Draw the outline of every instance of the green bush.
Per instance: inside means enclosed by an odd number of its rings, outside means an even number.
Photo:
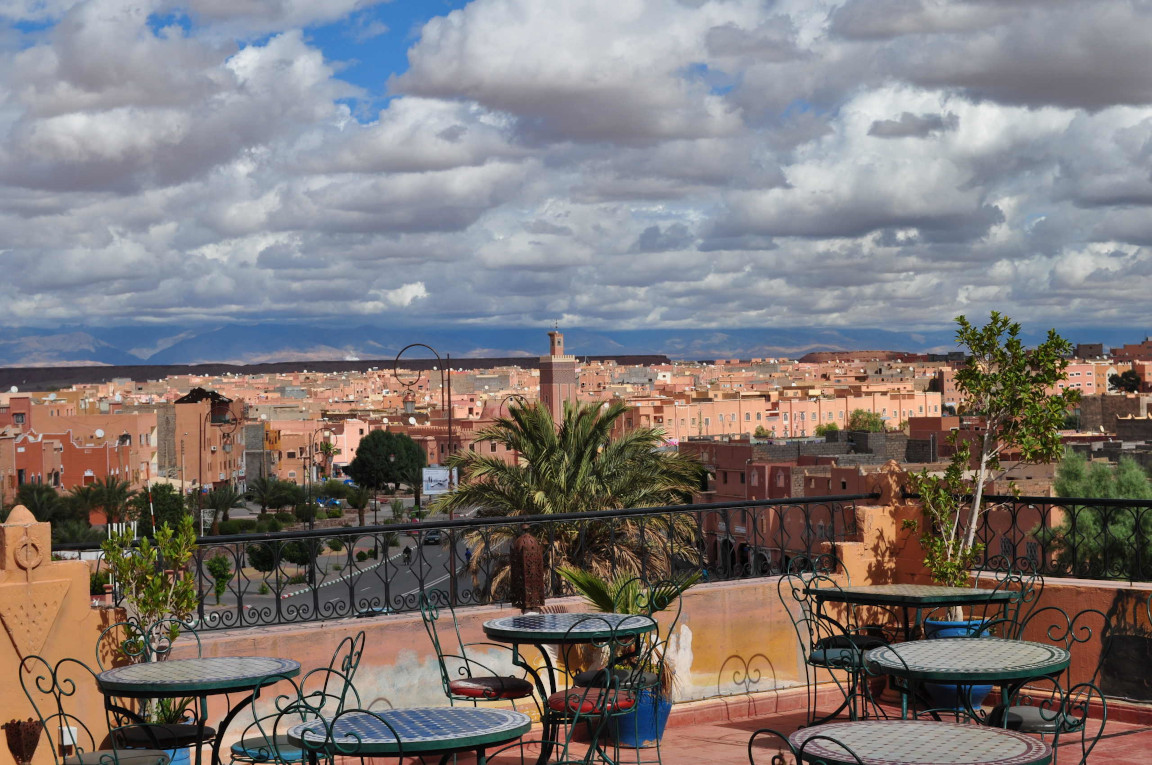
[[[332,538],[327,541],[327,545],[330,550],[334,552],[339,552],[343,550],[345,546],[343,540],[336,538]]]
[[[273,516],[278,522],[290,524],[296,522],[297,518],[295,514],[290,512],[278,512]]]
[[[282,530],[283,526],[280,521],[272,518],[261,521],[258,521],[256,525],[255,531],[259,533],[276,533]]]
[[[90,595],[95,596],[104,594],[104,585],[110,583],[110,576],[108,571],[103,569],[91,573],[90,578]]]
[[[307,582],[307,578],[305,574],[298,574],[292,576],[287,579],[287,584],[302,584]]]
[[[356,560],[360,562],[364,562],[369,558],[368,553],[364,550],[360,550],[356,552]]]
[[[220,521],[218,527],[220,535],[231,535],[249,533],[254,532],[258,530],[258,523],[255,519],[247,518],[241,518],[239,519],[231,519],[227,521]]]
[[[329,508],[326,513],[327,517],[331,519],[337,519],[343,517],[343,510],[340,508]]]
[[[265,595],[269,594],[271,590],[266,582],[261,582],[260,586],[258,589],[258,594]]]
[[[309,522],[314,520],[317,516],[318,508],[313,504],[300,504],[295,507],[294,514],[295,518],[300,522]]]
[[[342,564],[337,564],[335,563],[331,565],[331,570],[337,572],[342,571],[343,567]]]
[[[376,548],[369,548],[367,551],[367,557],[375,559],[377,556],[377,552]]]
[[[215,603],[219,605],[221,596],[225,592],[228,582],[233,578],[233,574],[230,561],[226,556],[220,554],[213,557],[207,561],[206,567],[214,580],[213,587],[215,598]]]

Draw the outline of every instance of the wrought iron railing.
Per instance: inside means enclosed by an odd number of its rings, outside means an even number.
[[[823,542],[843,540],[855,533],[855,502],[877,495],[850,496],[633,509],[553,516],[495,517],[350,528],[200,538],[193,565],[200,596],[197,618],[200,629],[221,629],[313,621],[418,609],[420,591],[441,588],[457,606],[506,601],[508,553],[512,539],[526,529],[541,543],[546,572],[564,564],[594,568],[607,576],[624,570],[655,579],[695,570],[711,581],[777,575],[793,555],[818,553]],[[554,573],[546,584],[551,595],[567,594],[563,580]]]
[[[1152,502],[1147,500],[988,496],[975,539],[984,545],[984,556],[1003,556],[1011,560],[1026,561],[1048,576],[1137,581],[1152,581]]]

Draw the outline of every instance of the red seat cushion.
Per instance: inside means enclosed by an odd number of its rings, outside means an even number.
[[[468,698],[483,699],[520,699],[532,695],[534,687],[528,680],[512,677],[473,677],[450,681],[449,686],[450,692],[455,695]]]
[[[636,698],[632,692],[623,690],[608,690],[597,688],[576,688],[555,693],[548,698],[548,708],[555,712],[586,715],[604,712],[611,713],[626,711],[635,706]],[[608,698],[602,698],[603,694],[608,694]]]

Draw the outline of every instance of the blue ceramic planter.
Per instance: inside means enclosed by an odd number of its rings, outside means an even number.
[[[992,689],[992,685],[975,685],[967,686],[932,683],[924,683],[924,688],[936,708],[960,711],[965,711],[966,707],[961,694],[967,694],[971,709],[978,710]],[[973,619],[957,621],[948,621],[927,619],[924,623],[924,632],[927,639],[949,638],[970,636],[979,630],[983,622],[979,619]]]
[[[631,714],[614,717],[610,720],[611,733],[615,741],[622,747],[637,748],[656,747],[662,736],[671,710],[672,704],[670,700],[656,695],[652,690],[645,690],[640,693],[636,706]]]

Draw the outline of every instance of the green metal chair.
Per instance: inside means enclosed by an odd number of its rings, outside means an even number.
[[[1087,763],[1089,755],[1102,734],[1107,718],[1107,702],[1097,683],[1103,664],[1108,656],[1111,645],[1112,624],[1107,614],[1097,609],[1085,609],[1071,616],[1058,607],[1050,606],[1033,611],[1021,624],[1016,636],[1057,645],[1072,653],[1073,663],[1060,676],[1034,679],[1015,698],[1002,700],[989,714],[989,723],[994,726],[1051,737],[1058,757],[1060,738],[1064,739],[1066,749],[1070,740],[1078,743],[1081,763]],[[1096,661],[1087,675],[1077,676],[1074,672],[1077,656],[1098,645],[1099,649]]]
[[[476,658],[477,650],[511,654],[510,646],[487,642],[465,642],[460,634],[459,625],[446,593],[437,589],[420,593],[420,608],[424,626],[437,656],[443,690],[451,704],[460,701],[475,703],[483,701],[512,701],[514,708],[517,701],[530,698],[534,700],[534,683],[522,677],[501,674]],[[451,618],[451,631],[455,641],[454,652],[446,651],[440,636],[440,621],[445,610]]]
[[[858,624],[855,607],[847,603],[835,613],[820,602],[809,590],[817,588],[840,589],[840,584],[829,575],[835,566],[825,559],[792,558],[789,571],[777,583],[778,596],[792,623],[803,653],[807,694],[807,724],[826,722],[847,709],[851,720],[870,712],[878,717],[887,715],[871,695],[866,677],[863,659],[866,651],[888,644],[888,640],[878,627]],[[821,670],[827,671],[843,695],[844,701],[833,713],[816,720],[817,675]]]
[[[130,725],[113,725],[110,718],[107,746],[100,746],[88,725],[69,708],[78,692],[84,689],[96,690],[95,675],[89,667],[79,660],[67,658],[52,665],[40,656],[28,656],[20,662],[20,682],[25,694],[33,706],[51,745],[55,765],[168,765],[169,757],[152,734],[150,726]],[[140,728],[153,746],[146,748],[130,745],[126,739],[139,740],[134,735]],[[71,754],[64,754],[65,749],[71,749]]]
[[[273,703],[274,711],[261,713],[254,703],[252,722],[247,725],[239,740],[230,746],[231,761],[245,763],[300,763],[307,758],[308,752],[290,742],[282,734],[279,739],[271,732],[275,727],[273,718],[294,710],[301,720],[309,715],[332,717],[342,712],[347,706],[358,707],[361,702],[353,682],[364,648],[366,636],[363,630],[356,635],[345,637],[337,646],[327,666],[311,670],[297,682],[291,682],[291,693],[278,693]],[[286,678],[276,675],[262,680],[260,687],[276,683]]]

